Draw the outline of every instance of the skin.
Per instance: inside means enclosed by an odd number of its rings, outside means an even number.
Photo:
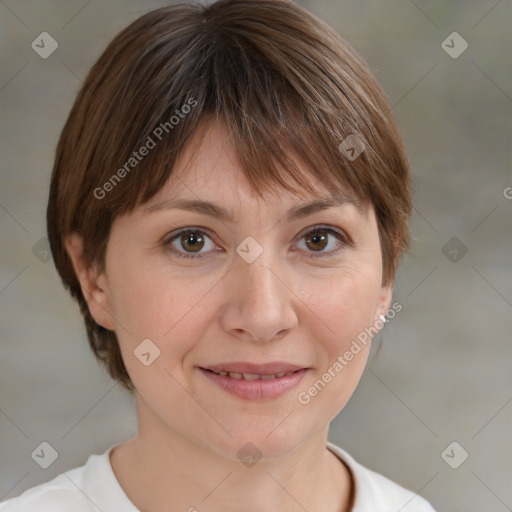
[[[110,455],[114,473],[131,501],[142,511],[287,511],[332,512],[349,511],[353,497],[353,483],[347,467],[326,448],[329,423],[345,406],[358,383],[365,366],[370,343],[305,406],[297,401],[298,392],[307,390],[350,345],[362,331],[375,323],[391,304],[392,286],[382,286],[382,265],[377,225],[372,206],[364,216],[349,202],[288,222],[284,214],[291,208],[313,199],[304,193],[301,197],[281,189],[263,199],[255,196],[243,176],[225,131],[219,125],[209,124],[197,144],[184,151],[168,183],[148,203],[114,220],[107,248],[105,271],[85,267],[81,259],[82,241],[76,233],[67,238],[66,245],[96,323],[116,332],[127,369],[136,387],[138,436],[118,446]],[[283,361],[311,368],[295,389],[273,400],[252,401],[232,396],[211,383],[196,367],[234,361],[264,362]],[[209,200],[234,212],[234,224],[190,211],[163,208],[147,213],[146,208],[174,197]],[[181,227],[202,228],[205,236],[200,259],[182,259],[170,252],[169,246],[184,254],[199,254],[177,240],[164,244]],[[330,234],[327,245],[306,243],[306,236],[316,224],[343,231],[352,242],[346,245]],[[249,235],[263,247],[263,253],[249,265],[234,250]],[[160,348],[160,356],[147,367],[132,352],[147,337]],[[249,441],[264,455],[253,467],[246,467],[237,459],[237,452]],[[316,186],[319,195],[328,196],[328,190]]]

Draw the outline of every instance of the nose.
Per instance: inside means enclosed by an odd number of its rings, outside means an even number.
[[[229,277],[225,282],[226,290],[226,301],[221,310],[221,323],[224,329],[232,335],[242,340],[253,341],[264,343],[280,339],[298,325],[297,306],[300,301],[294,293],[290,280],[282,265],[278,265],[275,259],[269,251],[264,251],[253,263],[248,263],[240,257],[235,261]]]

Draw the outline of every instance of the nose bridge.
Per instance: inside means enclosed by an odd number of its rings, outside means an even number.
[[[253,228],[253,236],[249,235],[237,246],[236,251],[238,257],[235,261],[235,271],[238,275],[240,279],[244,279],[251,288],[259,284],[264,293],[269,291],[273,284],[273,279],[275,276],[270,269],[278,265],[275,249],[273,247],[273,234],[267,230],[267,233],[260,224],[255,232]],[[258,290],[258,285],[254,287]]]
[[[245,295],[247,299],[257,301],[264,301],[264,303],[277,302],[283,293],[282,287],[284,286],[281,279],[277,277],[278,272],[272,270],[273,263],[270,250],[268,250],[251,263],[240,262],[239,266],[240,274],[240,279],[246,283],[246,286],[242,288],[242,295]]]
[[[278,272],[272,268],[277,266],[271,249],[266,249],[253,261],[249,263],[242,258],[235,266],[235,271],[237,275],[236,280],[240,289],[240,298],[244,303],[248,302],[255,306],[261,307],[266,305],[276,307],[280,301],[285,300],[285,292],[282,280],[277,277]]]
[[[230,295],[231,299],[224,320],[226,329],[239,333],[244,332],[253,339],[261,341],[269,341],[282,331],[289,329],[296,323],[296,317],[293,306],[292,293],[286,285],[286,281],[282,267],[278,265],[271,249],[265,249],[250,263],[241,256],[235,261],[229,286],[233,287]]]

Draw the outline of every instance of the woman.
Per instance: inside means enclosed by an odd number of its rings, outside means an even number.
[[[371,338],[393,314],[392,287],[399,256],[409,248],[410,183],[407,159],[385,96],[361,58],[331,28],[294,4],[280,0],[222,0],[209,6],[176,5],[152,11],[132,23],[113,40],[90,72],[74,104],[58,144],[47,212],[48,232],[54,260],[65,286],[80,305],[92,350],[113,378],[136,395],[138,435],[88,459],[87,463],[0,505],[1,512],[32,510],[214,511],[433,511],[424,499],[358,464],[347,452],[327,441],[329,423],[343,409],[358,384],[367,359]]]

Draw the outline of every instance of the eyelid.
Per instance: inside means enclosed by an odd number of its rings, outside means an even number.
[[[214,237],[209,229],[204,227],[191,225],[190,226],[186,226],[177,229],[166,235],[162,238],[163,243],[168,243],[180,235],[184,233],[196,231],[202,232],[208,236],[213,239]]]
[[[352,240],[346,231],[331,225],[325,224],[316,224],[305,228],[295,237],[294,241],[299,241],[307,234],[316,230],[324,230],[335,237],[342,245],[340,248],[326,252],[320,251],[315,255],[315,251],[311,251],[307,257],[312,259],[332,256],[338,253],[344,248],[343,246],[350,247],[354,245]],[[180,258],[194,260],[198,260],[207,257],[210,252],[215,252],[215,250],[204,253],[190,253],[179,251],[170,247],[172,241],[176,240],[181,234],[195,231],[199,231],[208,237],[215,244],[215,237],[208,228],[190,225],[180,228],[163,237],[162,242],[163,246],[168,248],[168,250]]]
[[[301,231],[297,237],[297,240],[301,238],[306,234],[312,231],[317,230],[324,230],[337,233],[346,244],[352,245],[353,243],[348,233],[344,230],[328,224],[316,224],[311,226],[310,226]]]
[[[206,253],[189,253],[175,249],[170,243],[179,238],[181,234],[190,232],[199,231],[211,240],[213,244],[218,245],[215,241],[216,236],[206,227],[190,225],[179,228],[164,236],[161,241],[162,246],[173,255],[181,260],[187,260],[191,261],[198,260],[202,260],[210,256],[212,252],[219,252],[218,247],[209,251]]]
[[[169,233],[162,238],[161,242],[164,247],[168,247],[171,243],[173,241],[180,237],[183,233],[187,233],[191,232],[198,231],[202,233],[208,237],[214,243],[215,237],[209,229],[204,227],[191,225],[180,228]],[[173,250],[175,249],[170,249],[172,253],[185,254],[189,254],[193,255],[195,253],[189,253]],[[203,254],[199,254],[193,257],[199,258],[204,256]]]
[[[326,231],[337,239],[338,243],[340,246],[335,249],[328,251],[306,251],[307,253],[306,258],[311,260],[318,259],[326,259],[336,257],[345,249],[354,247],[354,244],[351,238],[346,231],[331,225],[317,224],[308,227],[301,231],[295,239],[299,242],[308,233],[322,230]],[[295,250],[294,250],[294,252],[300,252]]]

